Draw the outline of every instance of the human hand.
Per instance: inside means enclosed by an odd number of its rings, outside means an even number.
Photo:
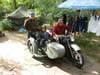
[[[58,41],[59,39],[58,35],[54,35],[53,38]]]

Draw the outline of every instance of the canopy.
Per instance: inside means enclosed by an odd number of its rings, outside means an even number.
[[[34,10],[27,9],[23,7],[20,7],[13,12],[7,15],[9,16],[6,17],[15,18],[22,18],[29,17],[29,12],[33,11]]]
[[[58,5],[58,8],[67,8],[79,10],[95,10],[100,9],[100,0],[68,0]]]

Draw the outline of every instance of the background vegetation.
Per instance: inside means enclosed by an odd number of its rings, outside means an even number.
[[[0,20],[5,21],[3,20],[7,13],[8,14],[12,12],[18,8],[18,7],[23,6],[29,9],[33,9],[35,11],[37,19],[40,25],[44,24],[45,23],[50,23],[48,24],[53,25],[54,22],[57,21],[58,18],[62,17],[62,13],[63,15],[64,13],[68,15],[66,16],[73,16],[77,15],[75,12],[75,10],[65,9],[61,9],[57,8],[57,5],[65,1],[66,0],[47,0],[49,1],[45,0],[0,0],[0,17],[1,15]],[[0,26],[4,26],[5,25],[0,25]],[[2,24],[1,22],[0,24]]]
[[[83,52],[84,53],[89,56],[90,56],[96,60],[96,61],[100,63],[100,37],[97,37],[96,34],[92,33],[85,33],[84,32],[83,37],[78,38],[77,36],[76,38],[76,42],[81,48]]]

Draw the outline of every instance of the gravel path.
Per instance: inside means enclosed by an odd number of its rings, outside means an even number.
[[[47,58],[32,58],[32,56],[29,52],[26,45],[26,34],[22,34],[16,33],[15,32],[9,33],[7,32],[5,37],[0,38],[0,75],[100,75],[100,65],[97,63],[91,58],[85,55],[84,54],[85,58],[85,64],[82,70],[79,69],[72,65],[72,63],[70,62],[65,58],[60,59],[56,60],[51,60]]]

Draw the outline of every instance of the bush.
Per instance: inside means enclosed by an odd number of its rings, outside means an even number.
[[[43,25],[46,21],[46,19],[45,18],[41,16],[42,17],[37,17],[36,20],[38,23],[36,23],[40,26]]]
[[[13,28],[13,26],[11,20],[6,19],[2,19],[4,20],[0,21],[0,30],[12,30]]]
[[[3,8],[0,7],[0,21],[2,19],[4,15],[4,11]]]

